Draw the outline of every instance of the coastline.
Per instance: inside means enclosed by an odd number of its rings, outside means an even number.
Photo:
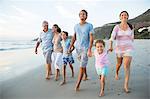
[[[76,58],[75,59],[75,64],[73,64],[75,72],[75,78],[70,78],[71,74],[71,72],[69,66],[67,66],[67,84],[63,86],[58,86],[62,79],[62,75],[59,81],[54,81],[54,75],[51,76],[53,77],[49,80],[45,80],[45,70],[43,57],[42,52],[43,51],[39,50],[39,55],[35,55],[34,53],[34,49],[26,49],[24,50],[18,50],[17,52],[11,51],[3,54],[6,55],[6,56],[10,54],[9,58],[13,58],[12,61],[20,61],[15,64],[10,63],[5,65],[12,68],[8,69],[7,68],[3,70],[4,76],[3,74],[3,81],[0,81],[0,98],[3,99],[42,99],[47,99],[51,98],[56,99],[62,98],[60,99],[84,99],[82,98],[91,99],[98,99],[102,97],[98,97],[100,84],[99,86],[99,80],[95,70],[94,61],[94,57],[90,58],[89,57],[89,62],[87,68],[87,72],[89,76],[90,80],[84,81],[81,82],[81,89],[79,92],[75,92],[74,89],[79,69],[78,62]],[[150,96],[149,97],[150,89],[150,77],[149,79],[150,73],[149,74],[150,68],[150,53],[149,46],[150,40],[146,41],[140,40],[135,40],[135,52],[133,55],[133,60],[131,66],[131,74],[130,78],[129,87],[131,89],[131,93],[128,94],[124,93],[123,89],[124,75],[124,70],[122,65],[119,73],[120,79],[121,80],[116,81],[114,77],[115,75],[115,61],[116,61],[114,52],[109,54],[109,58],[111,65],[110,67],[109,65],[109,73],[106,80],[105,96],[101,98],[106,99],[148,99]],[[5,80],[4,78],[8,76],[14,76]],[[16,73],[19,72],[19,71],[24,73]],[[0,56],[1,54],[4,58],[5,58],[1,53]],[[0,71],[1,74],[3,72],[1,71]],[[54,70],[53,68],[53,72],[54,74]],[[26,67],[27,69],[23,68]],[[19,70],[24,69],[21,71]],[[9,65],[12,64],[12,66]]]

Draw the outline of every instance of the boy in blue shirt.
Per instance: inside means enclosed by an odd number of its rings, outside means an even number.
[[[74,72],[72,64],[74,63],[74,58],[73,60],[72,53],[71,53],[74,49],[74,45],[72,48],[70,53],[68,53],[68,50],[70,46],[71,41],[68,37],[68,32],[64,31],[61,33],[62,40],[63,54],[63,71],[62,69],[63,80],[60,85],[62,85],[66,84],[66,66],[68,62],[72,72],[72,77],[74,77]]]

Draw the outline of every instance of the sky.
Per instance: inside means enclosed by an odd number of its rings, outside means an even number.
[[[42,22],[46,19],[49,23],[49,28],[51,28],[53,24],[58,24],[62,30],[67,31],[68,31],[70,36],[74,34],[74,25],[78,23],[79,23],[79,14],[80,10],[84,9],[88,11],[88,17],[87,22],[92,23],[94,27],[99,27],[105,24],[114,22],[119,21],[119,13],[124,10],[125,10],[129,13],[129,17],[130,19],[135,17],[141,14],[147,10],[150,9],[150,1],[148,0],[0,0],[0,40],[6,39],[23,40],[31,40],[38,37],[40,32],[42,31]]]

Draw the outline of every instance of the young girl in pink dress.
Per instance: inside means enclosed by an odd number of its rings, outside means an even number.
[[[96,49],[94,50],[95,62],[95,66],[98,76],[99,74],[100,80],[100,85],[101,87],[99,96],[104,96],[105,81],[106,75],[107,77],[108,69],[109,62],[108,57],[108,51],[105,51],[105,42],[102,40],[97,40],[95,43],[95,45]]]

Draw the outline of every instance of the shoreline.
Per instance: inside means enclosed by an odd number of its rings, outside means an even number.
[[[13,50],[2,52],[4,51],[0,52],[0,57],[3,57],[0,60],[0,82],[3,81],[7,80],[8,79],[14,78],[16,76],[20,76],[25,73],[37,67],[39,67],[39,65],[41,65],[45,62],[42,60],[44,60],[42,56],[42,52],[43,51],[39,50],[39,54],[38,55],[34,54],[34,48],[29,48],[29,49]]]
[[[75,77],[73,78],[70,77],[71,75],[70,67],[68,65],[66,70],[67,72],[67,84],[63,86],[59,86],[59,85],[62,80],[62,76],[61,76],[59,81],[55,81],[54,79],[54,75],[51,76],[53,77],[49,80],[45,80],[45,70],[43,57],[42,52],[39,48],[39,54],[35,55],[33,49],[23,50],[18,51],[14,53],[14,51],[13,51],[9,53],[4,53],[5,56],[6,54],[6,58],[10,57],[11,61],[19,61],[16,65],[14,64],[10,66],[10,64],[7,65],[11,67],[12,68],[7,71],[3,71],[7,75],[3,75],[3,79],[8,77],[6,76],[14,76],[10,79],[6,79],[2,81],[0,81],[0,99],[47,99],[51,98],[56,99],[62,98],[60,99],[82,99],[84,98],[89,99],[94,98],[92,99],[97,99],[101,98],[106,99],[140,99],[148,99],[150,96],[149,97],[150,89],[149,91],[150,85],[150,77],[149,79],[150,73],[149,74],[150,68],[150,51],[148,46],[150,42],[150,41],[145,42],[145,41],[141,42],[136,40],[135,43],[135,52],[133,55],[133,60],[131,66],[131,74],[130,78],[129,87],[131,89],[131,93],[127,94],[123,91],[124,74],[124,70],[123,66],[121,66],[119,74],[120,80],[116,81],[114,77],[115,75],[115,60],[116,62],[115,54],[114,52],[109,54],[109,57],[110,63],[108,75],[106,79],[105,97],[98,97],[99,91],[99,86],[100,88],[98,76],[95,69],[94,62],[94,57],[90,58],[88,63],[87,70],[88,75],[90,79],[91,80],[83,81],[82,80],[80,90],[79,92],[75,92],[74,88],[76,83],[79,70],[78,62],[76,58],[73,59],[75,59],[75,63],[73,65],[75,73]],[[19,71],[21,72],[24,71],[26,72],[19,74],[17,73]],[[5,57],[1,54],[3,57],[5,61]],[[53,70],[53,75],[54,73],[54,69],[52,66]],[[21,71],[19,70],[24,69]]]

